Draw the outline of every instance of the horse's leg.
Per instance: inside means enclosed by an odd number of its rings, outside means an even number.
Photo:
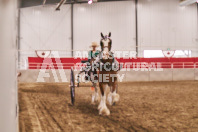
[[[114,81],[112,92],[112,103],[113,101],[112,105],[119,101],[120,97],[118,93],[117,94],[118,90],[118,85],[117,80],[115,83]]]
[[[100,116],[101,115],[110,115],[110,112],[106,105],[106,91],[108,87],[108,84],[103,84],[99,83],[101,92],[101,100],[99,106],[98,107]]]
[[[102,84],[100,82],[99,84],[101,95],[100,104],[99,102],[98,110],[100,110],[102,106],[102,95],[104,95],[104,91],[102,87]]]
[[[93,94],[92,93],[92,98],[91,103],[93,104],[98,101],[98,98],[99,94],[98,96],[97,84],[97,80],[95,80],[95,76],[93,72],[90,73],[91,77],[92,86],[93,86],[95,90]]]
[[[93,94],[92,95],[92,102],[91,100],[92,104],[93,104],[99,100],[99,96],[97,87],[97,83],[93,82],[92,83],[95,90]]]
[[[108,94],[108,98],[107,98],[110,105],[112,105],[119,101],[120,96],[119,95],[117,92],[118,85],[116,80],[115,82],[112,83],[112,86],[110,90],[110,93]]]
[[[110,105],[114,104],[113,103],[112,96],[112,86],[110,86],[110,91],[107,97],[107,100]]]

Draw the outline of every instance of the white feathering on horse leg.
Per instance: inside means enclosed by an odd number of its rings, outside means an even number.
[[[93,83],[93,87],[95,88],[94,94],[93,92],[92,95],[91,103],[94,104],[99,101],[99,96],[98,92],[97,85],[96,83]]]
[[[98,102],[99,100],[99,95],[96,91],[95,96],[95,102]]]
[[[92,99],[91,103],[93,104],[99,101],[99,94],[96,92],[95,91],[92,95]]]
[[[96,99],[95,94],[94,92],[92,95],[92,98],[91,103],[94,104],[95,102],[95,97]]]
[[[116,102],[118,102],[120,98],[119,94],[115,93],[117,92],[115,91],[112,93],[113,103]]]
[[[113,95],[113,102],[118,102],[120,98],[120,95],[116,93],[114,97]]]
[[[95,102],[98,102],[99,101],[99,97],[98,90],[96,84],[95,85]]]
[[[102,99],[102,105],[100,106],[102,106],[99,111],[99,115],[110,115],[110,112],[106,105],[106,96],[102,96],[101,101]]]
[[[107,99],[109,104],[112,105],[113,103],[112,94],[111,91],[108,95]]]
[[[110,112],[106,105],[106,90],[108,87],[107,83],[105,86],[104,84],[104,94],[101,98],[101,107],[99,111],[99,115],[110,115]]]
[[[102,107],[102,100],[103,102],[102,98],[102,94],[101,96],[100,102],[98,108],[99,111]]]

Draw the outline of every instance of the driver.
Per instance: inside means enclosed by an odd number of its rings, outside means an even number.
[[[92,42],[91,46],[89,47],[93,49],[89,51],[88,54],[88,61],[87,66],[91,66],[91,62],[94,58],[94,61],[98,56],[100,53],[100,51],[96,49],[99,45],[98,46],[97,42]],[[88,80],[88,75],[90,78],[91,71],[93,69],[90,69],[90,71],[86,72],[85,79],[86,80]],[[97,74],[96,69],[94,69],[93,74]]]
[[[95,49],[99,46],[97,43],[98,42],[92,42],[91,46],[89,46],[93,49],[89,51],[88,54],[88,61],[90,65],[92,59],[97,59],[95,58],[99,55],[100,51]]]

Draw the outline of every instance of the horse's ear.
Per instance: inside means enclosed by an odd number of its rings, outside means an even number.
[[[108,37],[111,37],[111,33],[110,31]]]
[[[101,36],[104,40],[104,36],[102,32],[101,31]]]
[[[101,51],[103,51],[103,43],[101,42],[100,41]]]
[[[111,39],[110,45],[110,49],[109,49],[111,52],[112,45],[112,41]]]

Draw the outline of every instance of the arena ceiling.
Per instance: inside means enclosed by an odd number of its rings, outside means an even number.
[[[20,6],[21,8],[35,6],[43,5],[44,1],[45,1],[45,3],[46,5],[51,4],[57,4],[62,0],[18,0],[20,1]],[[66,4],[77,3],[86,3],[89,1],[87,0],[66,0]],[[101,2],[116,1],[131,1],[129,0],[92,0],[94,1]]]

